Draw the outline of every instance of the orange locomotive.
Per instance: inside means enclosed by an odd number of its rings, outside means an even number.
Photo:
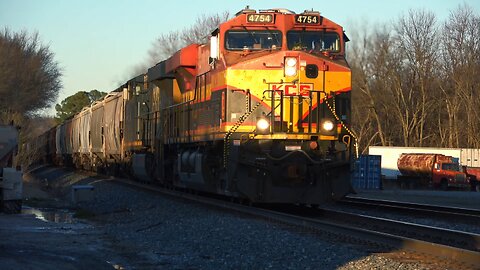
[[[150,109],[154,115],[145,126],[157,129],[158,140],[152,141],[153,153],[152,160],[147,162],[148,158],[135,158],[147,164],[156,164],[156,171],[141,170],[143,164],[133,164],[138,170],[174,185],[243,198],[256,202],[283,203],[303,203],[318,204],[333,197],[343,197],[350,189],[350,160],[354,138],[348,127],[350,112],[351,73],[345,58],[345,37],[342,27],[326,19],[317,12],[305,12],[299,15],[287,10],[277,9],[258,11],[247,9],[241,11],[232,19],[222,24],[213,32],[209,44],[188,46],[149,70],[144,82],[149,84],[154,102]]]
[[[209,44],[193,44],[182,49],[168,59],[157,64],[146,73],[132,79],[108,96],[104,101],[98,102],[77,115],[72,121],[73,151],[74,163],[80,166],[97,168],[128,168],[138,178],[179,187],[183,187],[265,203],[295,203],[318,204],[330,199],[341,198],[350,191],[350,165],[354,143],[354,134],[349,130],[350,112],[351,73],[345,58],[345,44],[348,40],[341,27],[312,10],[299,14],[283,9],[259,10],[244,9],[213,32]],[[90,146],[90,155],[86,155],[82,140]],[[74,123],[90,123],[85,129]],[[91,119],[82,120],[84,114]],[[99,105],[110,109],[98,109]]]

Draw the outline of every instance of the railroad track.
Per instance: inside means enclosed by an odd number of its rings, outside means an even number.
[[[461,231],[442,228],[383,218],[328,209],[321,209],[323,219],[332,220],[341,224],[353,225],[356,227],[363,228],[395,235],[412,238],[425,241],[430,243],[434,243],[458,248],[478,252],[480,252],[480,235]]]
[[[468,248],[445,245],[423,240],[381,231],[364,226],[352,225],[352,217],[342,216],[343,214],[336,212],[327,212],[323,209],[304,208],[296,213],[249,206],[228,201],[211,198],[150,185],[123,179],[114,180],[127,185],[164,194],[179,199],[183,199],[200,203],[212,207],[232,212],[232,211],[271,222],[282,224],[300,229],[301,231],[321,235],[334,240],[368,246],[376,252],[400,252],[417,253],[423,255],[427,260],[442,261],[451,266],[459,266],[453,268],[476,269],[480,266],[480,253],[477,245],[473,250]],[[368,227],[384,227],[389,225],[381,225],[377,224]],[[403,227],[400,231],[410,230]],[[376,222],[384,222],[379,218]],[[338,222],[346,219],[348,222]],[[373,224],[364,220],[361,222]],[[321,213],[322,218],[319,218],[319,213]],[[317,214],[312,214],[312,210]]]
[[[436,217],[448,220],[453,220],[456,222],[463,222],[476,225],[480,224],[480,210],[455,207],[450,207],[434,205],[413,203],[385,200],[356,197],[346,197],[346,198],[337,202],[339,204],[357,207],[366,207],[370,209],[374,208],[391,211],[406,213],[409,215],[413,215],[425,217]]]

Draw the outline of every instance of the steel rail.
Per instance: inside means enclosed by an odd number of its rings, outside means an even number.
[[[464,249],[473,251],[480,252],[480,235],[478,234],[430,226],[395,220],[341,211],[326,209],[321,209],[323,216],[321,217],[330,220],[336,220],[348,224],[356,224],[357,227],[367,228],[371,228],[375,230],[402,236],[410,237],[425,241]]]
[[[336,203],[353,206],[367,207],[371,208],[374,207],[388,209],[392,211],[403,212],[407,213],[410,215],[420,215],[430,217],[438,217],[456,221],[457,222],[462,221],[475,224],[480,224],[480,210],[474,209],[455,207],[451,207],[436,205],[414,203],[366,198],[360,197],[346,197]]]
[[[255,207],[248,206],[223,200],[213,199],[208,197],[191,194],[148,184],[144,184],[124,179],[115,179],[117,182],[129,185],[170,196],[173,198],[196,202],[222,210],[232,211],[271,222],[303,228],[323,235],[330,236],[336,240],[341,239],[345,241],[351,241],[365,245],[381,247],[383,251],[402,251],[419,253],[438,260],[450,263],[452,262],[474,269],[478,268],[480,264],[480,252],[425,241],[357,227],[343,224],[306,217]]]

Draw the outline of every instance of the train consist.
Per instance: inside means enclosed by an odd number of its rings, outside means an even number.
[[[345,58],[345,44],[348,40],[342,27],[314,11],[306,11],[300,14],[284,9],[255,10],[244,9],[213,31],[208,44],[192,44],[180,50],[169,58],[148,69],[146,73],[131,79],[103,99],[84,109],[71,119],[42,135],[35,143],[53,162],[93,170],[104,170],[111,173],[127,172],[143,181],[156,181],[165,185],[192,189],[264,203],[295,203],[320,204],[328,200],[341,198],[351,190],[350,180],[351,160],[354,151],[355,139],[349,128],[350,110],[351,72]]]

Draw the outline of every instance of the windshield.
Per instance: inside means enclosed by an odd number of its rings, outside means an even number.
[[[443,163],[442,166],[442,170],[453,171],[461,171],[459,167],[459,164],[455,163]]]
[[[287,45],[289,50],[303,50],[326,51],[331,51],[335,52],[340,50],[340,42],[338,34],[333,32],[315,31],[289,31],[287,34]]]
[[[231,30],[226,33],[226,37],[225,46],[227,50],[242,50],[247,49],[251,50],[272,49],[281,48],[282,42],[282,33],[279,31],[273,31],[241,30]]]

